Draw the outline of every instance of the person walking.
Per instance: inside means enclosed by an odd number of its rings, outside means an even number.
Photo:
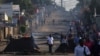
[[[79,40],[79,45],[76,46],[74,52],[74,56],[89,56],[91,53],[87,46],[84,45],[84,40],[82,39]]]
[[[65,35],[62,39],[61,43],[62,47],[61,49],[63,53],[67,52],[68,42],[67,37]]]
[[[49,53],[52,53],[52,49],[54,42],[54,38],[50,35],[47,37],[47,41],[49,49]]]

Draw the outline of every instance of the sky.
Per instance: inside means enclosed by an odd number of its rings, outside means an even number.
[[[76,0],[63,0],[63,7],[67,10],[65,11],[69,11],[74,8],[75,8],[78,3],[80,2]],[[61,0],[55,0],[56,4],[59,6],[61,6]]]

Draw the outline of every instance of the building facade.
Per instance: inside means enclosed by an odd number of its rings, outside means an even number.
[[[0,29],[0,39],[1,41],[6,39],[7,34],[12,33],[10,30],[9,26],[7,26],[8,22],[8,17],[6,13],[4,12],[0,12],[0,26],[1,24]]]
[[[0,32],[4,32],[2,33],[0,33],[0,34],[1,38],[0,36],[1,41],[3,41],[7,39],[7,35],[9,34],[13,35],[11,36],[17,35],[17,30],[18,32],[17,28],[18,30],[17,26],[18,28],[17,22],[18,24],[17,20],[18,21],[20,14],[20,6],[18,5],[13,5],[12,3],[10,4],[0,4],[0,14],[1,12],[0,17],[0,19],[1,23],[0,21],[1,25],[2,25],[4,26],[0,26],[0,29],[4,29],[0,31]],[[7,20],[7,18],[8,18],[8,19]]]
[[[20,20],[20,6],[18,5],[12,5],[13,13],[12,19],[13,17],[12,22],[15,26],[13,29],[13,35],[16,37],[19,32],[19,25],[18,20]]]

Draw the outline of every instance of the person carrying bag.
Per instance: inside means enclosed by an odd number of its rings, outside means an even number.
[[[89,56],[91,55],[87,53],[86,47],[84,47],[84,54],[85,56]]]

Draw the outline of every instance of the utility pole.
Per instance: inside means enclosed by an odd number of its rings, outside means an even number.
[[[61,7],[63,7],[63,0],[61,0]]]

